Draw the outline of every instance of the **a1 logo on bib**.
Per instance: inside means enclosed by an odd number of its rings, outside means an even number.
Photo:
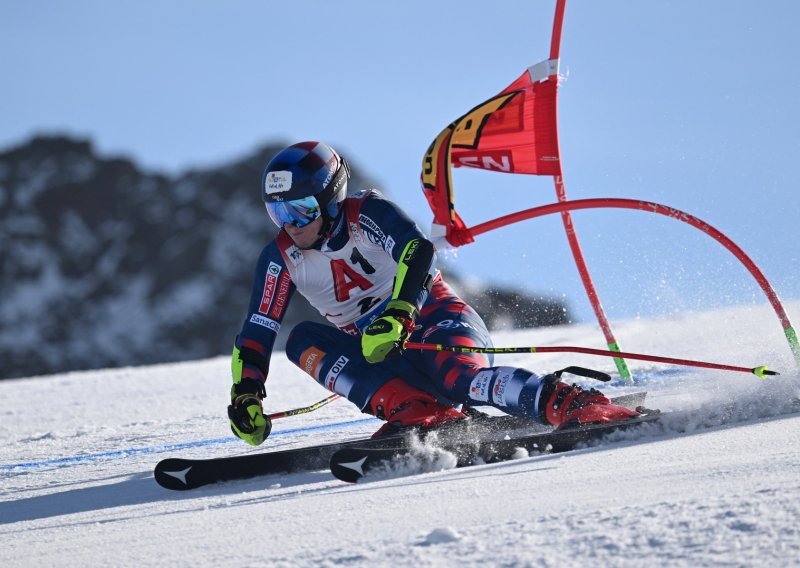
[[[270,194],[279,193],[288,191],[291,187],[292,183],[292,172],[288,171],[271,171],[266,174],[265,181],[265,193]]]

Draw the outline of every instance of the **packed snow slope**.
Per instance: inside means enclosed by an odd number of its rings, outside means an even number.
[[[533,456],[499,464],[402,476],[402,472],[348,486],[323,471],[218,484],[189,492],[171,492],[156,485],[150,472],[157,461],[167,457],[211,457],[306,445],[370,434],[379,424],[341,400],[310,414],[279,420],[264,448],[252,449],[230,436],[225,415],[230,378],[227,358],[150,367],[106,370],[0,382],[0,566],[409,566],[585,566],[695,566],[699,565],[786,566],[800,564],[800,416],[795,400],[800,394],[800,376],[774,314],[766,305],[656,319],[614,322],[624,350],[751,366],[766,364],[783,374],[765,381],[750,375],[629,362],[638,380],[634,386],[617,381],[602,388],[611,395],[647,389],[649,406],[672,412],[661,424],[566,454]],[[307,405],[327,394],[278,353],[273,359],[266,406],[272,411]],[[579,325],[495,334],[496,345],[579,345],[603,348],[596,326]],[[604,358],[556,354],[497,357],[496,363],[522,365],[541,373],[577,363],[613,372],[613,362]],[[786,306],[795,322],[800,321],[800,302]]]

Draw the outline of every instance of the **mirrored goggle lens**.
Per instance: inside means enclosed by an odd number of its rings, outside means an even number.
[[[318,203],[315,197],[312,196],[296,200],[283,202],[269,202],[265,204],[270,217],[277,226],[282,228],[287,223],[299,228],[303,227],[314,221],[322,214]]]

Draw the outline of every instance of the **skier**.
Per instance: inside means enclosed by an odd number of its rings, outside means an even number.
[[[607,423],[639,415],[634,411],[612,404],[603,394],[564,383],[554,375],[541,377],[525,369],[492,365],[484,355],[404,350],[406,341],[472,346],[491,346],[490,336],[480,316],[448,287],[435,267],[435,248],[408,216],[374,189],[347,197],[347,182],[350,175],[348,163],[328,145],[318,142],[302,142],[283,149],[268,163],[262,178],[262,197],[270,218],[281,229],[276,238],[264,248],[258,260],[248,312],[234,346],[232,358],[233,385],[228,413],[233,433],[254,446],[264,442],[272,427],[262,408],[272,346],[295,288],[336,327],[303,321],[291,331],[285,350],[289,359],[326,388],[348,399],[364,412],[386,421],[375,437],[410,427],[429,428],[466,417],[456,406],[491,405],[513,415],[529,417],[556,426],[573,421]]]

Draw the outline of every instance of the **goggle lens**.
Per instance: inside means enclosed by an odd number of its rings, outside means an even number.
[[[278,202],[268,202],[265,204],[269,215],[272,220],[278,227],[282,228],[285,224],[289,224],[301,228],[309,224],[321,216],[321,210],[318,201],[313,195],[305,198],[290,201]]]

